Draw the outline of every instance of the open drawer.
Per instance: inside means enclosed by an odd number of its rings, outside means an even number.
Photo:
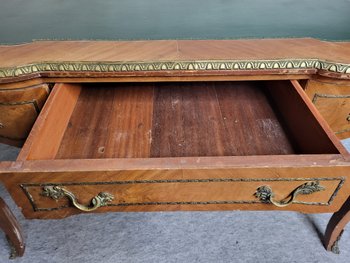
[[[348,154],[309,100],[297,81],[246,81],[242,82],[192,82],[118,83],[56,84],[36,122],[16,162],[2,164],[2,180],[25,215],[30,218],[52,218],[63,217],[83,211],[140,211],[181,210],[284,209],[308,212],[335,212],[349,195],[349,186],[346,179],[349,174]]]

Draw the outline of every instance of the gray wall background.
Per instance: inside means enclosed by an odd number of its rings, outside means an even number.
[[[321,0],[222,0],[97,0],[7,0],[0,3],[0,42],[5,44],[29,42],[35,39],[104,39],[108,40],[143,39],[227,39],[250,38],[311,37],[330,40],[350,40],[350,0],[339,0],[335,1]]]

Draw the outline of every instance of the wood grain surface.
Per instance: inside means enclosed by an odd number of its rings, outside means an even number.
[[[49,88],[47,84],[39,84],[27,86],[26,84],[22,83],[22,85],[17,86],[9,85],[9,87],[4,86],[0,87],[0,142],[6,143],[17,146],[21,146],[28,135],[39,113],[49,94]]]
[[[309,38],[302,38],[296,39],[291,38],[287,39],[264,39],[242,40],[158,40],[136,41],[39,41],[25,44],[15,45],[4,45],[0,46],[0,68],[9,67],[43,61],[156,61],[160,60],[169,61],[183,60],[234,59],[257,59],[306,58],[316,58],[323,59],[345,63],[350,63],[350,44],[347,42],[330,42]]]
[[[25,245],[24,236],[22,229],[17,220],[7,205],[1,197],[0,200],[0,227],[6,236],[8,238],[11,249],[14,248],[14,251],[11,251],[10,257],[10,259],[14,259],[17,256],[21,257],[24,253],[25,249]]]
[[[244,209],[249,210],[290,210],[306,212],[332,212],[337,210],[347,198],[350,186],[348,182],[349,166],[346,153],[316,110],[299,84],[287,81],[263,82],[122,83],[118,84],[59,84],[55,86],[44,108],[16,162],[0,163],[0,177],[28,218],[61,218],[80,212],[65,198],[56,201],[41,195],[44,185],[59,185],[74,193],[82,204],[88,205],[93,197],[103,191],[113,194],[116,198],[110,206],[100,208],[95,212],[120,211],[216,210]],[[271,186],[278,201],[289,196],[291,192],[303,183],[317,180],[326,190],[302,197],[298,200],[309,204],[296,203],[282,209],[269,204],[260,203],[254,195],[258,187],[265,185]],[[297,105],[298,111],[295,115],[292,105]],[[290,146],[297,139],[299,147]],[[129,136],[119,136],[125,133]]]
[[[202,156],[258,155],[265,154],[289,154],[294,152],[287,136],[265,94],[262,83],[256,82],[214,82],[208,83],[199,82],[195,83],[180,83],[156,85],[159,87],[155,93],[156,94],[153,121],[151,157]]]
[[[37,120],[17,159],[17,160],[36,159],[49,159],[55,156],[59,147],[64,131],[68,123],[70,115],[74,108],[81,89],[80,85],[66,84],[65,85],[59,84],[54,89]]]
[[[55,158],[71,159],[78,158],[104,158],[123,157],[127,158],[134,157],[150,157],[151,132],[153,105],[153,84],[140,85],[134,84],[111,85],[100,84],[98,85],[88,85],[83,87],[75,108],[71,116],[63,137],[59,150]]]
[[[25,102],[17,104],[0,103],[0,137],[4,137],[9,139],[20,140],[24,140],[28,135],[38,115],[39,114],[35,105],[32,101],[28,101],[30,102]]]
[[[47,84],[39,84],[37,85],[25,87],[17,88],[10,87],[6,89],[5,87],[0,88],[0,103],[8,103],[12,104],[17,103],[29,101],[35,101],[36,107],[40,110],[45,102],[48,96],[49,92],[49,88]]]
[[[322,78],[314,79],[308,81],[306,88],[306,92],[317,108],[318,110],[328,123],[332,129],[340,139],[344,139],[350,137],[350,81],[332,81],[328,79]]]
[[[334,133],[327,127],[322,127],[321,123],[323,120],[321,116],[317,115],[317,112],[313,112],[308,104],[308,100],[304,100],[302,97],[303,91],[301,87],[293,87],[291,83],[284,83],[275,81],[277,82],[270,82],[269,89],[272,99],[277,106],[282,119],[288,128],[288,131],[293,141],[293,145],[300,151],[306,153],[333,153],[338,151],[334,145],[339,140],[328,138]],[[346,150],[342,152],[346,154]],[[342,146],[337,145],[342,149]],[[291,85],[288,89],[288,85]]]
[[[22,72],[19,76],[16,72],[10,77],[0,79],[2,83],[31,79],[40,77],[51,78],[80,78],[81,83],[86,77],[95,78],[127,77],[134,76],[146,78],[167,76],[172,77],[184,78],[200,74],[207,76],[214,76],[219,75],[223,76],[272,75],[276,77],[283,74],[304,75],[305,79],[309,75],[319,74],[337,78],[350,78],[349,70],[337,71],[350,63],[350,46],[348,42],[330,42],[307,38],[299,39],[270,39],[248,40],[177,40],[131,41],[39,41],[26,44],[10,46],[0,45],[0,69],[12,69],[16,71],[20,66],[41,64],[47,61],[55,63],[66,62],[73,63],[106,62],[146,62],[167,61],[171,62],[182,61],[209,61],[232,60],[238,61],[247,60],[257,61],[268,60],[282,60],[287,61],[295,59],[318,60],[327,63],[331,61],[335,63],[341,63],[345,65],[334,65],[330,68],[301,66],[300,68],[286,67],[279,69],[263,67],[249,71],[249,67],[243,70],[217,70],[201,72],[201,70],[166,70],[149,72],[143,76],[136,71],[132,72],[103,72],[99,70],[87,70],[83,72],[62,68],[58,70],[51,69],[44,72],[30,69],[31,73]]]
[[[87,205],[93,197],[102,191],[107,191],[115,196],[114,206],[102,207],[94,212],[121,211],[157,211],[190,210],[291,210],[311,213],[316,212],[332,212],[337,210],[348,197],[349,185],[348,179],[338,190],[340,181],[348,176],[349,166],[332,156],[320,157],[315,156],[301,157],[295,156],[275,157],[227,157],[177,158],[134,159],[61,160],[41,161],[28,161],[24,163],[11,163],[3,164],[1,168],[1,179],[9,190],[16,202],[21,208],[27,218],[60,218],[81,212],[71,206],[66,199],[55,201],[47,197],[43,197],[41,193],[45,184],[60,185],[73,192],[81,203]],[[268,185],[272,187],[278,200],[285,198],[297,187],[306,182],[319,180],[326,190],[309,195],[300,197],[300,201],[317,203],[312,205],[294,204],[283,208],[279,208],[272,205],[259,203],[253,195],[259,186]],[[265,165],[263,159],[269,159],[270,165]],[[336,190],[336,197],[331,197]]]
[[[338,210],[348,197],[350,189],[348,155],[298,83],[294,81],[249,82],[244,80],[312,78],[316,74],[321,73],[330,77],[347,78],[347,73],[340,74],[320,69],[297,69],[238,71],[232,74],[226,70],[200,72],[195,69],[184,72],[155,71],[150,74],[141,71],[111,76],[102,72],[76,72],[72,74],[66,71],[39,73],[4,81],[0,88],[4,90],[6,82],[12,88],[18,88],[21,81],[35,85],[38,78],[43,77],[40,81],[95,82],[134,82],[107,84],[57,84],[44,107],[30,134],[16,162],[0,162],[0,177],[27,218],[60,218],[79,213],[65,198],[57,202],[41,195],[43,184],[62,185],[73,192],[83,204],[88,204],[93,196],[102,191],[109,191],[116,197],[113,206],[103,207],[95,212],[120,211],[211,210],[289,210],[307,212],[333,212]],[[319,59],[349,64],[350,43],[327,42],[311,39],[262,40],[186,41],[122,41],[118,42],[98,41],[43,41],[15,46],[0,46],[0,68],[13,67],[46,61],[98,62],[105,61],[142,61],[146,62],[159,61],[241,60],[288,59],[292,58]],[[283,199],[303,182],[318,180],[327,190],[303,197],[299,200],[315,204],[296,204],[283,208],[257,202],[254,196],[257,187],[264,185],[272,186],[278,199]],[[199,79],[203,82],[192,82]]]
[[[59,123],[56,116],[56,130],[60,130],[59,136],[53,138],[51,131],[41,137],[42,144],[32,143],[31,149],[26,145],[22,152],[28,152],[27,159],[51,159],[120,158],[208,156],[224,156],[271,155],[301,153],[323,154],[330,153],[338,153],[343,150],[339,145],[335,146],[329,136],[319,124],[319,118],[314,116],[290,82],[278,82],[283,88],[278,88],[279,94],[268,94],[265,86],[275,86],[275,82],[209,82],[175,83],[103,84],[84,85],[73,109],[63,117],[65,121],[62,127],[57,127]],[[56,95],[58,102],[53,99],[50,106],[57,111],[61,95]],[[298,105],[299,114],[286,115],[285,112],[291,112],[292,105]],[[60,88],[69,90],[70,86],[58,85],[55,89],[58,94],[63,92]],[[50,123],[41,121],[45,130],[50,131]],[[47,148],[57,148],[57,153],[48,154]],[[294,139],[302,146],[295,148],[291,143]],[[280,103],[270,103],[271,95]],[[285,96],[280,95],[281,91],[288,92]],[[48,114],[54,114],[52,109]],[[305,123],[309,124],[300,129]]]

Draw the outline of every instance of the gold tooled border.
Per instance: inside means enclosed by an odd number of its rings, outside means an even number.
[[[126,61],[108,62],[99,61],[93,62],[75,62],[71,61],[55,62],[41,62],[13,67],[0,68],[0,78],[20,77],[32,74],[41,74],[53,72],[78,73],[80,72],[99,73],[120,73],[145,72],[184,71],[229,71],[233,72],[238,71],[252,71],[257,70],[261,71],[268,70],[307,70],[305,69],[322,70],[331,73],[350,75],[350,64],[332,62],[316,59],[277,59],[275,60],[214,60],[192,61],[156,61],[152,62],[132,61],[124,62]]]
[[[294,204],[326,206],[330,206],[345,181],[345,177],[324,177],[322,178],[259,178],[261,179],[253,178],[222,178],[200,179],[181,179],[149,180],[116,181],[106,182],[83,182],[49,183],[25,183],[20,185],[32,206],[32,207],[35,212],[61,210],[70,206],[48,207],[38,207],[38,206],[30,192],[30,188],[34,187],[55,186],[91,185],[110,185],[133,184],[149,184],[184,183],[196,183],[231,182],[260,182],[289,181],[331,181],[340,181],[330,198],[327,202],[309,202],[295,201]],[[223,204],[262,204],[261,200],[219,200],[221,201],[215,200],[211,201],[204,201],[166,202],[153,202],[131,203],[108,204],[107,206],[138,206],[161,205],[200,205]]]

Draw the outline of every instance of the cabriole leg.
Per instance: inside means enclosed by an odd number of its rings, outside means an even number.
[[[11,247],[11,253],[10,258],[14,258],[18,256],[23,256],[25,248],[24,240],[21,227],[20,226],[13,214],[1,197],[0,200],[0,226],[7,238]]]
[[[329,222],[326,229],[324,241],[325,248],[329,251],[339,254],[340,252],[339,248],[339,244],[338,244],[344,229],[346,225],[350,220],[350,196],[343,205],[338,212],[334,213]]]

